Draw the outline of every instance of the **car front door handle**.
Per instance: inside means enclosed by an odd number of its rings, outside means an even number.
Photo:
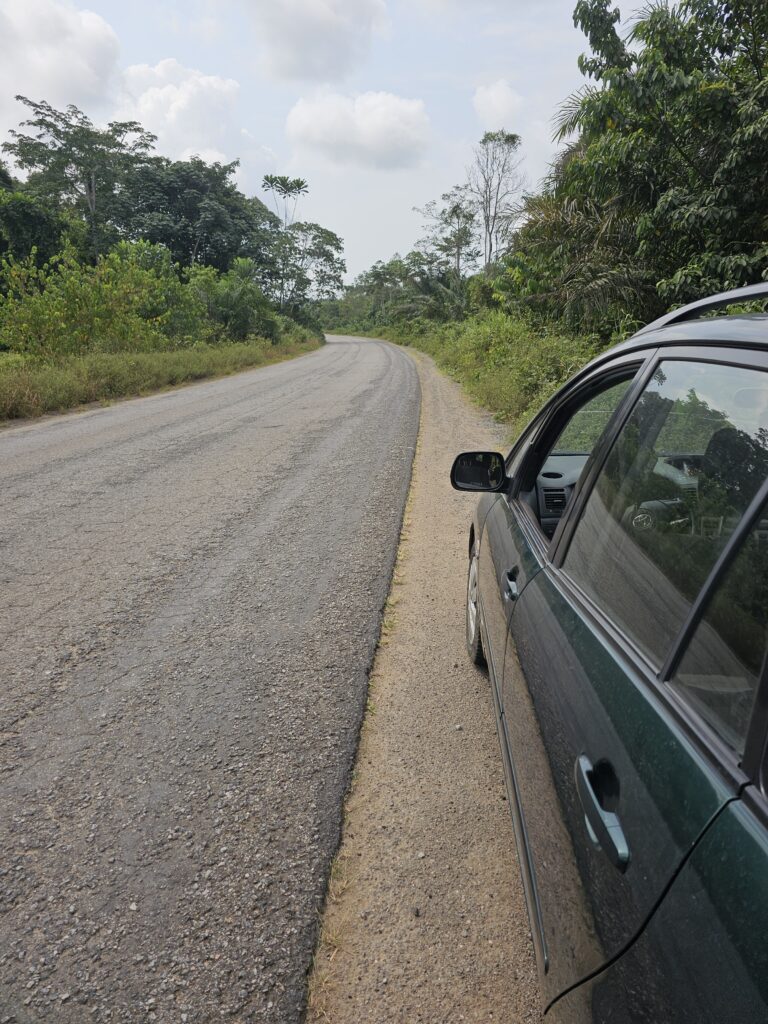
[[[519,595],[517,580],[519,571],[519,567],[515,566],[506,573],[503,595],[506,600],[516,600]]]
[[[577,791],[585,816],[585,822],[591,841],[603,851],[614,866],[623,873],[628,867],[630,860],[629,847],[617,814],[605,809],[601,802],[600,779],[605,773],[597,770],[586,755],[580,755],[577,759],[575,767],[575,778]],[[612,769],[607,764],[608,778],[612,776]]]

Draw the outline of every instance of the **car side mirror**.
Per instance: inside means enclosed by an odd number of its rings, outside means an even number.
[[[496,452],[481,452],[464,452],[456,457],[451,470],[451,484],[456,490],[479,492],[497,492],[503,490],[509,482],[506,474],[504,457]]]

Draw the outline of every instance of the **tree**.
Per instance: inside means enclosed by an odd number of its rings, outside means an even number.
[[[295,218],[298,200],[301,195],[308,194],[308,183],[303,178],[289,178],[288,176],[267,174],[263,177],[262,186],[264,190],[272,194],[277,214],[281,218],[283,230],[287,230]],[[282,212],[279,206],[282,202]]]
[[[41,264],[46,262],[61,248],[61,238],[64,227],[62,219],[44,203],[20,191],[0,190],[0,257],[10,255],[19,260],[26,259],[35,249],[36,261]]]
[[[467,189],[476,204],[483,230],[483,254],[484,265],[487,271],[502,252],[513,227],[518,213],[517,204],[521,194],[524,180],[520,170],[521,162],[519,151],[521,140],[519,135],[502,130],[491,132],[486,132],[474,150],[474,159],[467,171],[468,179]]]
[[[176,262],[183,265],[204,264],[225,272],[237,256],[272,261],[273,236],[278,225],[277,218],[257,199],[247,199],[238,189],[233,179],[237,161],[226,164],[215,162],[208,164],[198,157],[185,161],[173,161],[157,157],[144,162],[125,183],[120,195],[116,219],[122,235],[133,240],[141,238],[168,246]]]
[[[569,319],[574,326],[608,334],[634,321],[649,321],[666,308],[714,292],[760,280],[768,275],[768,170],[764,158],[768,138],[768,7],[757,0],[683,0],[679,4],[651,3],[637,17],[625,38],[619,34],[620,14],[607,0],[579,0],[573,19],[588,37],[592,52],[579,60],[588,82],[560,108],[557,137],[568,144],[539,197],[526,199],[523,223],[514,239],[509,264],[499,286],[509,301],[520,301]]]
[[[751,0],[723,3],[710,0],[687,0],[674,9],[658,3],[645,9],[624,44],[613,27],[619,12],[608,10],[604,0],[581,0],[574,16],[596,49],[595,57],[582,62],[583,70],[601,84],[585,88],[563,111],[559,133],[580,132],[586,143],[583,158],[572,167],[567,185],[571,195],[584,187],[597,202],[614,202],[636,217],[635,255],[639,262],[653,267],[662,300],[680,303],[718,289],[758,281],[768,267],[765,226],[768,215],[768,169],[763,158],[768,138],[768,8]]]
[[[468,185],[456,186],[441,196],[440,204],[433,200],[421,208],[415,208],[426,219],[427,234],[421,245],[439,255],[458,278],[463,277],[467,271],[473,269],[480,254],[477,233],[477,211]]]
[[[296,222],[278,234],[274,277],[267,284],[272,299],[280,310],[291,315],[300,315],[308,302],[331,297],[341,290],[346,266],[343,259],[343,242],[335,233],[314,223]]]
[[[277,336],[277,325],[267,300],[258,284],[259,269],[253,260],[240,257],[234,260],[229,271],[219,276],[209,267],[197,267],[191,275],[191,286],[204,302],[209,317],[217,326],[216,340],[245,341],[250,335],[257,334],[274,340]]]
[[[29,108],[33,116],[22,122],[22,127],[34,130],[29,134],[13,130],[9,133],[14,141],[4,143],[2,149],[11,155],[19,167],[30,172],[26,188],[32,195],[75,208],[88,225],[90,256],[94,259],[114,240],[109,228],[115,197],[132,172],[145,161],[156,139],[136,121],[110,122],[105,129],[96,128],[88,117],[73,104],[64,111],[57,110],[45,101],[35,102],[19,94],[16,99]]]
[[[5,190],[14,190],[16,186],[12,177],[5,163],[0,159],[0,191]]]

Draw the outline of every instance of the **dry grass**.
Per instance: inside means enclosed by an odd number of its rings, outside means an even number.
[[[0,354],[0,420],[34,417],[53,412],[59,412],[92,402],[106,402],[123,397],[136,396],[202,379],[223,376],[254,367],[289,359],[319,347],[318,341],[282,341],[275,344],[259,338],[237,344],[203,345],[171,351],[103,353],[63,359],[52,363],[24,360],[17,356]]]

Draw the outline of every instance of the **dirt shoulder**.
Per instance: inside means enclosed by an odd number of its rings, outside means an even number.
[[[428,357],[415,353],[422,385],[421,432],[389,610],[371,678],[369,706],[362,732],[354,783],[347,802],[343,842],[334,868],[310,990],[309,1024],[361,1024],[474,1021],[535,1022],[539,1020],[534,960],[496,734],[488,678],[470,665],[464,650],[464,613],[467,534],[474,499],[451,490],[448,480],[452,458],[460,449],[499,447],[502,431],[467,401],[458,386],[441,375]]]

